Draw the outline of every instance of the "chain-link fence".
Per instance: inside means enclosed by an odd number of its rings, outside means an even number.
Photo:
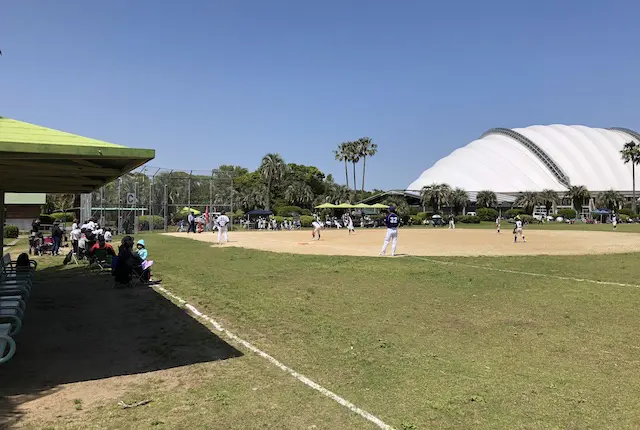
[[[121,177],[86,196],[83,205],[82,218],[87,214],[99,220],[101,225],[119,232],[134,233],[141,230],[155,230],[172,231],[183,227],[186,231],[186,224],[189,213],[193,213],[199,228],[210,230],[216,216],[224,212],[233,218],[234,204],[233,178],[229,172],[215,170],[211,171],[181,171],[146,166]]]

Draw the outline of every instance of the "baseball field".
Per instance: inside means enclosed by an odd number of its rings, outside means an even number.
[[[350,238],[345,230],[323,231],[322,241],[310,242],[310,232],[230,232],[230,244],[216,245],[217,234],[144,234],[159,284],[141,304],[142,289],[119,291],[98,285],[81,278],[73,294],[86,298],[85,318],[111,313],[113,333],[101,326],[100,333],[117,348],[126,346],[118,356],[129,364],[125,371],[64,381],[36,395],[17,397],[14,391],[1,393],[21,418],[14,424],[26,428],[366,429],[371,428],[422,429],[440,428],[529,429],[639,428],[640,420],[636,389],[640,384],[640,281],[638,233],[571,228],[526,230],[527,243],[514,244],[510,229],[498,235],[493,229],[400,229],[397,258],[378,258],[384,230],[359,231]],[[52,379],[50,370],[73,365],[79,359],[63,354],[66,344],[61,340],[39,359],[16,355],[14,359],[32,382],[35,364],[42,366],[42,379]],[[49,256],[41,264],[49,282],[62,279],[66,288],[73,288],[74,274],[87,269],[54,267]],[[79,311],[60,300],[47,302],[47,318],[76,315]],[[130,404],[145,400],[151,402],[126,409],[118,401]],[[36,341],[44,335],[41,330],[23,341]],[[97,363],[115,367],[110,360],[96,357]],[[92,302],[100,312],[89,312],[86,308]],[[35,322],[25,321],[24,336]],[[83,341],[91,345],[97,340],[87,336]],[[93,327],[85,321],[77,329]],[[127,329],[119,329],[121,321],[127,321]],[[186,321],[197,321],[198,330]],[[234,353],[219,353],[229,347]]]

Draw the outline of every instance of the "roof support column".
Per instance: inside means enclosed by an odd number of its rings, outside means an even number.
[[[4,190],[0,189],[0,258],[3,256],[2,251],[4,244],[4,234],[5,212],[5,194]]]

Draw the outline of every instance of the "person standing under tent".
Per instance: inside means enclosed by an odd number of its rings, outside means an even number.
[[[60,227],[60,220],[56,220],[53,225],[52,230],[51,236],[53,241],[52,255],[59,255],[59,251],[61,244],[63,235],[63,231]]]
[[[387,228],[385,238],[382,249],[380,253],[381,257],[385,255],[387,247],[390,241],[392,242],[392,256],[396,255],[398,228],[400,220],[398,216],[395,212],[395,207],[392,206],[388,208],[388,213],[385,218],[384,222]]]
[[[218,216],[216,222],[218,229],[218,243],[220,243],[222,239],[222,238],[224,234],[224,241],[228,243],[228,225],[230,221],[229,217],[224,213],[222,213],[222,214]]]
[[[195,222],[194,212],[190,211],[188,217],[188,228],[187,233],[194,232],[192,233],[196,233]]]

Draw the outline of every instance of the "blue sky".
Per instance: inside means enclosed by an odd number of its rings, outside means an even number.
[[[278,152],[289,162],[312,164],[344,182],[343,166],[333,160],[332,151],[339,142],[369,135],[379,146],[379,154],[368,163],[367,188],[404,188],[434,162],[493,127],[512,127],[556,123],[640,128],[640,35],[637,24],[640,2],[533,1],[429,1],[335,0],[315,1],[284,0],[163,2],[146,0],[94,2],[63,0],[3,1],[0,22],[0,115],[11,117],[128,146],[156,148],[155,166],[179,169],[207,170],[224,163],[256,168],[265,152]]]

